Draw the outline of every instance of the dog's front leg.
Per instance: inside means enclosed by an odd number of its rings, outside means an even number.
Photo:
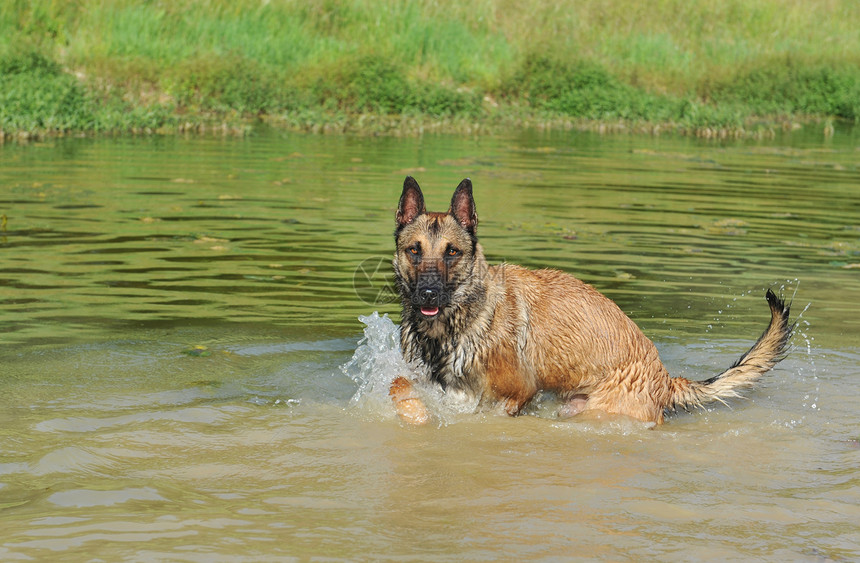
[[[407,423],[415,425],[422,425],[430,421],[430,415],[423,402],[417,395],[411,382],[402,376],[395,378],[390,387],[389,394],[394,404],[397,414],[401,420]]]

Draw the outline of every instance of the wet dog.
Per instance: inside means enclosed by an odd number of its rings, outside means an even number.
[[[786,355],[793,326],[789,322],[789,306],[769,289],[766,295],[771,314],[770,323],[758,341],[726,371],[702,382],[670,377],[654,345],[614,302],[577,278],[558,270],[531,270],[511,264],[488,266],[476,233],[478,221],[471,183],[467,178],[455,189],[448,212],[428,212],[418,182],[407,176],[396,214],[394,271],[402,308],[400,335],[403,357],[419,366],[419,373],[444,389],[502,406],[511,416],[519,413],[540,390],[555,392],[565,403],[561,414],[572,415],[591,410],[626,415],[646,422],[662,423],[666,409],[687,408],[739,396],[739,391],[750,387]],[[415,423],[426,422],[430,416],[408,379],[398,376],[389,390],[402,419]]]

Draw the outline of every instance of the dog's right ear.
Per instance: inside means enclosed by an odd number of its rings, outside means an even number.
[[[474,236],[476,227],[478,223],[474,199],[472,193],[472,184],[470,179],[466,178],[457,187],[452,198],[451,207],[449,212],[457,221],[461,225],[466,229]]]
[[[407,176],[404,182],[403,189],[396,215],[396,222],[398,227],[402,227],[412,222],[417,216],[426,212],[423,195],[417,182],[412,176]]]

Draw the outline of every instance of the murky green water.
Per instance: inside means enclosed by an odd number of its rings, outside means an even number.
[[[272,133],[245,139],[81,139],[0,149],[0,352],[0,560],[268,561],[310,558],[448,560],[595,558],[693,560],[851,560],[860,557],[860,384],[860,140],[848,131],[832,137],[794,135],[778,141],[717,144],[692,140],[561,133],[488,138],[429,137],[421,139],[327,137]],[[468,175],[474,181],[482,240],[490,260],[562,268],[591,283],[618,302],[657,344],[671,373],[701,379],[721,371],[757,337],[768,319],[763,290],[784,285],[801,317],[793,354],[744,402],[675,417],[654,431],[627,421],[557,422],[548,407],[514,420],[485,414],[439,415],[440,424],[418,429],[401,427],[386,402],[356,395],[358,385],[338,368],[350,359],[364,327],[356,317],[378,311],[398,316],[386,290],[396,202],[406,173],[418,177],[431,209],[444,209],[457,182]]]

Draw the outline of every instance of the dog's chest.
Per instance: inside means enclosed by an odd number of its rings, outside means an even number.
[[[429,378],[447,390],[453,390],[473,392],[480,388],[480,366],[476,359],[476,351],[469,341],[462,339],[442,338],[434,338],[413,333],[407,337],[404,343],[404,353],[410,361],[419,360],[425,367]]]

